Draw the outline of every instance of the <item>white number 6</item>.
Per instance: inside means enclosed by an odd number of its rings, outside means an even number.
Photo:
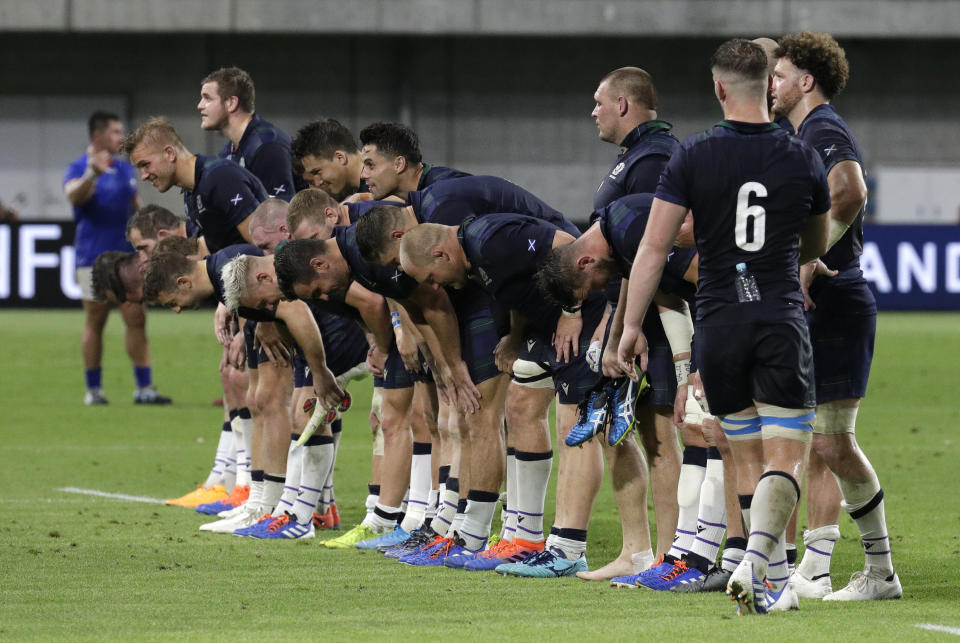
[[[756,252],[763,247],[765,240],[765,209],[760,205],[748,205],[749,199],[752,193],[761,198],[767,196],[767,190],[763,184],[756,182],[748,182],[742,185],[738,193],[735,224],[735,241],[737,246],[746,251]],[[748,239],[748,225],[752,220],[752,239]]]

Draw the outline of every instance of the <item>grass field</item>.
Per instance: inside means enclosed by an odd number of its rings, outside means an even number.
[[[848,605],[803,600],[800,612],[761,618],[737,618],[731,603],[717,595],[688,595],[622,590],[572,579],[540,581],[438,569],[414,569],[384,560],[376,553],[325,550],[316,541],[266,542],[197,532],[206,517],[184,509],[58,492],[66,486],[157,498],[180,496],[205,477],[213,456],[222,416],[209,402],[219,395],[215,368],[218,358],[209,313],[150,313],[150,329],[155,377],[161,391],[176,398],[173,408],[142,408],[132,405],[130,368],[122,348],[122,324],[114,318],[108,328],[104,384],[110,407],[84,408],[79,343],[80,311],[1,312],[3,365],[0,488],[0,640],[276,640],[283,639],[376,640],[633,639],[745,640],[960,640],[960,505],[956,490],[960,453],[956,363],[960,350],[960,315],[885,314],[881,315],[871,388],[858,420],[858,434],[884,485],[894,558],[905,592],[903,601]],[[360,519],[369,471],[369,433],[365,427],[369,383],[354,389],[355,408],[347,415],[336,475],[337,500],[347,527]],[[600,566],[620,551],[619,526],[610,488],[605,487],[590,526],[588,561]],[[835,588],[863,564],[854,524],[843,516],[833,567]],[[948,630],[926,631],[917,624],[943,625]]]

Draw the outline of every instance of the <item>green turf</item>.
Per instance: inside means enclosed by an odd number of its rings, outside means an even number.
[[[219,357],[209,313],[150,313],[150,332],[156,380],[162,392],[177,400],[171,408],[138,408],[131,403],[132,377],[122,346],[122,324],[114,318],[108,329],[104,384],[110,407],[84,408],[79,347],[80,312],[1,312],[3,366],[0,487],[0,640],[51,639],[252,640],[256,635],[270,639],[425,640],[581,639],[734,640],[776,636],[784,640],[943,639],[952,635],[917,629],[918,622],[960,628],[960,506],[953,483],[960,458],[955,363],[960,351],[960,315],[888,314],[881,316],[871,388],[858,420],[858,433],[884,484],[895,562],[906,592],[903,601],[867,604],[830,604],[803,600],[800,612],[761,618],[735,618],[732,606],[718,595],[694,596],[614,589],[573,579],[554,580],[514,579],[442,569],[412,569],[383,559],[375,553],[325,550],[316,542],[262,542],[196,531],[206,519],[189,510],[68,494],[56,489],[70,486],[161,498],[180,495],[204,478],[212,459],[222,417],[210,402],[219,395],[215,368]],[[359,520],[369,468],[369,433],[365,427],[367,385],[354,391],[355,409],[347,414],[336,480],[338,501],[345,523]],[[597,566],[620,551],[619,527],[609,486],[597,501],[587,558]],[[863,564],[854,525],[844,516],[833,566],[835,587]]]

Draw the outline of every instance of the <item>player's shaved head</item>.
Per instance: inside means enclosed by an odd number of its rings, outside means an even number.
[[[178,236],[171,236],[163,239],[156,245],[154,252],[174,252],[186,257],[199,257],[199,243],[198,239]]]
[[[373,263],[380,263],[380,258],[386,251],[394,240],[392,234],[394,230],[403,230],[405,223],[403,207],[382,205],[373,207],[361,216],[356,225],[356,238],[362,257],[367,261]]]
[[[176,231],[184,221],[172,212],[162,206],[150,204],[144,206],[128,220],[126,230],[127,239],[130,240],[130,231],[134,229],[138,230],[142,238],[149,239],[156,239],[160,230]]]
[[[401,265],[421,267],[429,265],[434,262],[433,249],[443,244],[447,236],[447,226],[436,224],[425,223],[417,226],[405,233],[401,240],[400,247],[400,257]]]
[[[147,262],[143,275],[143,297],[146,302],[156,302],[161,293],[170,292],[176,290],[178,278],[190,274],[197,263],[189,259],[184,255],[177,252],[155,252]]]
[[[293,300],[298,298],[295,291],[295,285],[310,283],[316,274],[310,263],[311,259],[325,255],[327,251],[327,240],[302,239],[292,241],[277,247],[274,257],[274,262],[277,278],[277,282],[285,298]]]
[[[162,117],[151,117],[124,139],[122,149],[128,155],[132,154],[135,149],[142,144],[146,144],[156,147],[161,147],[171,146],[185,153],[187,149],[179,135],[171,123]]]
[[[612,93],[626,97],[631,104],[639,103],[651,110],[656,110],[658,101],[657,92],[650,74],[641,68],[635,67],[622,67],[611,72],[604,76],[600,84],[607,86]]]
[[[290,202],[286,212],[285,220],[287,229],[291,234],[295,232],[305,220],[326,224],[325,208],[339,208],[339,203],[326,191],[315,188],[310,188],[298,192]]]
[[[289,206],[287,202],[277,198],[267,198],[259,204],[255,210],[251,213],[249,225],[252,230],[255,227],[262,227],[271,230],[275,230],[286,223],[286,217]]]
[[[767,66],[767,71],[768,75],[772,75],[778,59],[779,57],[775,54],[779,46],[776,40],[766,37],[760,37],[752,40],[751,42],[757,44],[763,49],[768,61]]]

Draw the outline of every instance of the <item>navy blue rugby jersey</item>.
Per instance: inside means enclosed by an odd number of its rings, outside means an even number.
[[[404,207],[402,203],[395,201],[373,200],[353,202],[347,204],[349,221],[351,225],[357,222],[361,216],[372,208],[378,206]]]
[[[355,226],[339,226],[334,229],[333,237],[350,268],[351,278],[369,290],[385,297],[401,300],[409,297],[418,286],[417,282],[408,275],[395,268],[369,263],[362,258],[356,238]]]
[[[643,193],[651,193],[655,191],[660,175],[674,151],[679,147],[679,141],[671,134],[672,124],[659,120],[653,120],[642,123],[632,130],[620,144],[621,151],[616,162],[598,187],[594,200],[594,209],[597,210],[628,194]]]
[[[823,162],[811,147],[774,124],[721,121],[711,129],[687,139],[671,159],[661,178],[656,197],[693,210],[694,233],[699,254],[698,320],[731,306],[737,307],[730,314],[741,315],[747,311],[738,305],[736,264],[743,262],[757,281],[762,305],[750,311],[802,310],[803,299],[798,278],[799,234],[808,215],[826,213],[831,205]]]
[[[812,146],[820,156],[828,174],[833,167],[842,161],[849,160],[857,162],[863,171],[862,156],[856,140],[846,123],[837,113],[832,105],[822,104],[813,109],[799,126],[798,133],[799,137]],[[850,227],[822,259],[827,266],[840,271],[859,270],[859,258],[862,253],[863,239],[863,210],[861,210]]]
[[[456,169],[443,166],[436,166],[426,163],[424,166],[420,179],[417,186],[417,190],[421,190],[440,181],[471,176],[470,174]]]
[[[600,232],[610,247],[621,277],[628,278],[637,252],[643,237],[654,195],[647,193],[627,195],[596,211],[591,218],[592,222],[599,222]],[[686,299],[692,299],[695,293],[695,286],[685,281],[683,277],[693,257],[696,253],[696,249],[674,247],[669,256],[658,288],[666,293],[677,295]]]
[[[270,196],[289,202],[298,189],[294,177],[289,136],[273,124],[263,119],[258,114],[254,114],[247,125],[237,147],[228,141],[220,153],[219,157],[231,160],[246,168],[259,179]]]
[[[447,225],[458,225],[468,216],[495,213],[513,213],[527,215],[546,221],[575,236],[579,236],[579,229],[559,212],[525,189],[503,178],[492,176],[467,176],[438,182],[422,190],[409,192],[407,199],[419,221]]]
[[[268,196],[258,177],[234,162],[226,159],[197,155],[193,191],[182,190],[187,218],[195,227],[195,236],[203,236],[211,253],[230,245],[247,243],[237,228]]]
[[[467,218],[460,226],[457,236],[471,266],[470,278],[499,303],[522,313],[534,329],[542,333],[553,333],[560,315],[560,307],[548,301],[538,290],[534,277],[539,265],[549,254],[558,228],[548,222],[528,216],[506,213],[494,213],[479,217]]]

